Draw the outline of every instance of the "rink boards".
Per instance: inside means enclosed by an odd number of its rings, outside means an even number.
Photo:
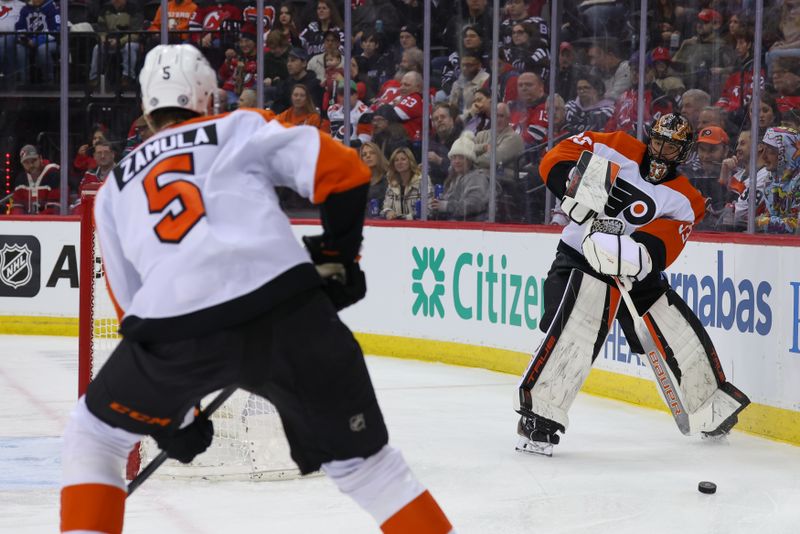
[[[538,328],[543,309],[542,288],[559,237],[554,228],[471,225],[457,229],[434,223],[406,225],[375,223],[366,228],[362,257],[369,289],[367,299],[343,313],[343,318],[357,334],[367,353],[446,362],[520,374],[543,335]],[[800,360],[800,268],[800,240],[788,237],[694,234],[678,261],[667,271],[672,285],[696,312],[712,337],[729,379],[749,395],[755,404],[742,413],[741,429],[800,445]],[[0,333],[77,335],[79,246],[77,220],[7,220],[0,221]],[[632,354],[620,329],[615,324],[583,390],[588,392],[665,410],[655,390],[649,367],[639,355]],[[320,232],[318,225],[298,221],[294,228],[298,236]]]

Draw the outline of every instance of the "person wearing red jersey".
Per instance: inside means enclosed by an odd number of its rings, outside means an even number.
[[[616,101],[613,113],[606,123],[604,128],[605,132],[621,131],[635,136],[638,116],[638,84],[639,70],[638,51],[629,60],[632,86],[624,92]],[[674,103],[661,89],[654,81],[654,72],[652,66],[652,56],[648,54],[645,65],[644,78],[644,121],[649,122],[653,116],[658,117],[663,114],[673,111]]]
[[[57,214],[59,210],[60,192],[60,166],[43,158],[34,145],[24,145],[20,152],[20,161],[24,169],[16,181],[7,210],[9,214],[18,215]]]
[[[521,379],[515,400],[520,419],[517,427],[519,451],[550,455],[569,425],[568,411],[599,352],[616,315],[633,353],[645,354],[628,310],[619,304],[620,294],[613,276],[628,290],[638,313],[644,319],[677,384],[675,392],[688,413],[691,424],[686,433],[701,432],[710,436],[725,435],[738,421],[737,414],[750,403],[747,397],[726,380],[719,358],[700,321],[669,284],[662,271],[676,260],[694,227],[704,216],[705,199],[675,168],[691,150],[694,135],[687,118],[671,112],[654,121],[647,145],[622,132],[607,133],[585,132],[566,139],[547,152],[540,163],[540,173],[549,188],[562,202],[563,210],[572,220],[563,230],[555,258],[544,285],[545,311],[540,324],[546,336]],[[599,175],[606,185],[606,197],[597,188],[591,196],[600,200],[599,214],[577,192],[589,175]],[[622,234],[606,231],[591,222],[600,216],[624,227]]]
[[[242,22],[242,12],[238,7],[230,3],[200,1],[197,9],[193,14],[189,22],[189,28],[192,32],[192,42],[199,43],[202,48],[219,47],[222,41],[223,31],[231,30]]]
[[[793,110],[800,109],[800,57],[790,56],[779,56],[773,62],[770,69],[770,73],[773,85],[778,93],[777,103],[779,111],[783,113]]]
[[[96,162],[96,167],[86,171],[81,181],[80,187],[82,188],[89,183],[103,183],[109,176],[115,165],[115,154],[111,142],[102,139],[95,144],[94,158]]]
[[[422,77],[418,72],[412,71],[403,75],[400,83],[399,98],[393,106],[394,113],[399,117],[400,123],[405,129],[410,140],[417,141],[421,140],[422,128],[422,115],[423,99],[421,94],[422,88]]]
[[[145,435],[151,435],[168,455],[186,463],[209,446],[214,425],[194,408],[202,397],[232,384],[267,398],[278,408],[291,448],[291,455],[303,474],[321,468],[338,487],[372,515],[384,533],[446,534],[454,530],[434,499],[411,472],[399,451],[391,446],[360,347],[336,312],[364,297],[367,285],[358,264],[370,172],[355,153],[312,126],[284,127],[271,112],[249,109],[209,117],[217,90],[215,71],[192,45],[159,45],[149,52],[139,77],[144,113],[155,134],[120,162],[97,193],[94,214],[108,283],[119,313],[122,340],[73,409],[63,437],[61,509],[61,532],[118,534],[122,531],[126,494],[123,471],[129,449]],[[275,187],[288,187],[320,206],[323,234],[304,238],[306,251],[295,238],[290,222],[280,208]],[[336,279],[318,273],[336,271]]]
[[[546,107],[546,93],[544,83],[541,77],[531,72],[526,72],[519,75],[517,79],[517,100],[508,102],[510,113],[510,121],[516,132],[520,134],[527,148],[544,142],[547,136],[548,122]]]
[[[218,74],[222,84],[222,88],[227,92],[227,105],[232,106],[237,104],[244,89],[251,89],[255,88],[257,70],[256,29],[252,24],[247,23],[241,28],[238,46],[240,54],[234,48],[230,48],[225,51],[225,59],[218,69]]]
[[[265,32],[270,30],[274,26],[276,15],[275,8],[271,5],[265,5],[262,14]],[[254,5],[249,5],[243,9],[242,14],[245,22],[249,22],[256,26],[257,22],[257,7]]]
[[[726,79],[720,96],[714,105],[724,110],[729,118],[729,121],[736,124],[740,123],[748,109],[752,97],[753,83],[753,50],[754,40],[753,29],[748,27],[742,30],[740,35],[735,40],[736,61],[733,72]],[[762,67],[759,77],[759,83],[763,93],[765,82],[765,72]]]
[[[94,144],[94,159],[97,165],[85,172],[81,180],[78,189],[80,193],[86,190],[97,190],[102,183],[108,178],[115,165],[115,155],[113,147],[109,141],[103,139]],[[82,211],[81,196],[70,207],[70,214],[81,214]]]

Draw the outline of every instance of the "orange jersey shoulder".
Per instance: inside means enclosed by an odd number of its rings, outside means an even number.
[[[586,150],[593,151],[596,144],[601,144],[612,148],[624,156],[634,161],[641,161],[646,149],[646,145],[638,140],[623,132],[602,133],[598,132],[585,132],[570,137],[560,142],[545,154],[540,163],[539,169],[542,179],[546,182],[553,167],[558,163],[568,161],[577,162],[582,152]]]

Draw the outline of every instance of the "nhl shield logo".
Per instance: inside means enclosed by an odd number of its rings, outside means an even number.
[[[16,289],[27,284],[31,279],[33,274],[32,259],[32,253],[27,244],[21,246],[16,244],[12,245],[6,243],[0,251],[0,281],[11,288]]]

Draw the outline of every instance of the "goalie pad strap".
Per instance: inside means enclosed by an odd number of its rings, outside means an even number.
[[[518,407],[560,424],[566,429],[568,425],[567,413],[579,390],[588,375],[592,365],[604,342],[619,305],[619,293],[602,281],[577,269],[573,269],[568,281],[557,312],[540,346],[522,377],[519,386]]]

